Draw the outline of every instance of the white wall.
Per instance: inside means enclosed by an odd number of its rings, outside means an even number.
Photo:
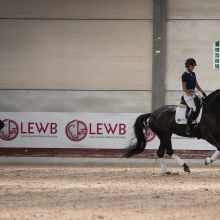
[[[184,70],[184,62],[187,57],[194,57],[197,61],[198,65],[195,70],[199,84],[208,93],[216,89],[220,88],[220,70],[214,70],[212,66],[213,47],[213,43],[218,40],[220,40],[220,16],[219,12],[220,8],[220,1],[216,0],[204,1],[206,0],[196,0],[192,1],[188,0],[181,1],[175,0],[168,0],[168,10],[167,33],[167,42],[166,73],[167,103],[172,104],[176,104],[179,100],[182,93],[181,80],[181,76]]]
[[[0,37],[0,110],[9,111],[24,111],[28,110],[35,111],[84,111],[115,112],[112,106],[119,106],[117,112],[142,112],[151,110],[152,40],[152,12],[153,0],[35,0],[0,0],[0,28],[1,32]],[[177,104],[182,93],[181,82],[181,75],[184,70],[184,62],[186,58],[193,57],[197,60],[198,66],[196,70],[198,81],[208,93],[220,87],[220,71],[212,69],[212,45],[216,40],[220,40],[220,0],[167,0],[168,4],[167,18],[166,79],[166,104]]]
[[[218,0],[208,0],[210,1],[204,0],[167,0],[168,8],[167,7],[168,13],[168,19],[176,19],[180,20],[182,19],[186,20],[193,19],[220,19],[220,15],[219,11],[220,7],[220,1]]]
[[[152,10],[153,2],[150,0],[0,0],[0,16],[4,18],[32,18],[55,19],[118,19],[152,19]]]
[[[78,90],[142,90],[151,89],[151,54],[152,46],[147,42],[151,42],[151,31],[146,31],[152,29],[150,21],[122,20],[91,20],[5,20],[0,20],[0,29],[4,30],[0,36],[0,56],[1,88],[10,89],[65,89],[69,90],[73,89]]]
[[[28,110],[35,111],[70,111],[84,111],[115,112],[112,107],[120,104],[120,108],[115,108],[120,112],[126,112],[150,110],[151,106],[150,94],[151,86],[152,50],[152,0],[146,0],[61,0],[0,0],[0,19],[0,28],[1,32],[0,39],[0,89],[3,89],[0,98],[0,110],[9,111],[24,111]],[[82,106],[79,93],[86,97]],[[108,99],[105,104],[100,100]],[[138,105],[135,100],[142,100]],[[69,103],[60,105],[60,101],[64,103]],[[44,103],[38,105],[35,103]]]

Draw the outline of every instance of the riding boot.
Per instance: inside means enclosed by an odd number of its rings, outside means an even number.
[[[190,136],[191,135],[193,134],[192,123],[194,114],[192,113],[194,113],[192,108],[191,108],[188,115],[187,119],[186,130],[186,134]]]

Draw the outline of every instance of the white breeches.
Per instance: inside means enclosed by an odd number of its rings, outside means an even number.
[[[194,100],[195,95],[191,96],[187,95],[189,94],[184,94],[184,99],[189,107],[189,108],[193,108],[194,113],[196,110],[196,108]]]

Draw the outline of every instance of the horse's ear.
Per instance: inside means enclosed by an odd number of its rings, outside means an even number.
[[[218,94],[220,94],[220,89],[218,89],[213,92],[213,93]]]

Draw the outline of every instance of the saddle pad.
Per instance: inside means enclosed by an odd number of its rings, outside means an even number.
[[[187,122],[187,120],[185,116],[186,114],[186,109],[187,111],[186,105],[184,108],[183,105],[180,106],[177,106],[176,110],[175,119],[176,123],[179,124],[186,124]],[[200,122],[202,114],[203,108],[204,107],[201,107],[200,112],[197,118],[193,122],[194,125],[195,123],[198,124]]]

